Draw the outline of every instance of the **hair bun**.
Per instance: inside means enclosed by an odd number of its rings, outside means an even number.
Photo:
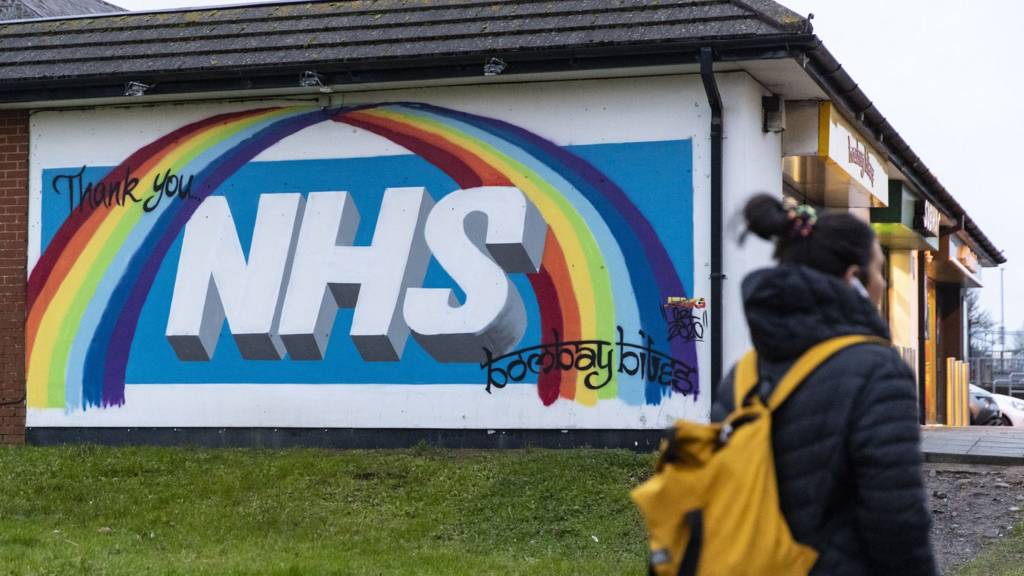
[[[743,213],[749,230],[761,238],[768,240],[782,235],[790,229],[791,223],[789,216],[783,205],[782,201],[769,194],[762,193],[754,196],[747,202]]]

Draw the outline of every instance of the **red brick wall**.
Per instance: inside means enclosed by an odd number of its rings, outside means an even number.
[[[21,110],[0,110],[0,444],[23,444],[25,440],[25,366],[24,361],[28,207],[28,112]]]

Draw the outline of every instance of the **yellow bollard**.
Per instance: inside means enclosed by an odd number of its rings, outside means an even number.
[[[945,372],[946,376],[946,402],[947,406],[946,415],[946,420],[945,424],[948,426],[954,426],[956,425],[953,417],[952,402],[954,398],[953,393],[953,377],[952,368],[953,358],[946,358],[946,368]]]
[[[965,426],[971,424],[971,365],[966,362],[961,362],[961,373],[964,379],[964,392],[963,396],[964,400],[961,404],[961,420]]]

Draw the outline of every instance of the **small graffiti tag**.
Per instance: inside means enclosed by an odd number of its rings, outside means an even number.
[[[694,309],[706,309],[706,302],[704,298],[669,297],[668,297],[664,308],[671,308]]]
[[[694,310],[675,307],[669,308],[668,331],[667,339],[671,340],[677,338],[687,341],[702,341],[704,334],[704,327],[707,321],[707,311],[703,311],[699,317]]]
[[[623,329],[618,327],[618,339],[615,343],[601,340],[561,341],[556,331],[552,342],[526,348],[496,357],[485,347],[486,360],[480,366],[487,371],[486,391],[490,394],[492,388],[503,388],[509,383],[523,382],[529,375],[545,374],[557,369],[564,371],[572,369],[584,374],[583,384],[589,389],[596,390],[601,389],[611,381],[613,372],[633,376],[638,374],[648,382],[656,382],[663,386],[668,386],[685,395],[697,392],[691,378],[697,372],[693,366],[654,349],[654,340],[641,331],[642,344],[627,343],[624,339]]]
[[[703,340],[705,327],[707,323],[706,299],[702,298],[668,297],[664,307],[667,313],[668,332],[667,336],[668,340],[679,339],[689,342]]]

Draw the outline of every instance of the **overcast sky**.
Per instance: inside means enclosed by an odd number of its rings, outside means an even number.
[[[1024,198],[1019,176],[1024,160],[1019,141],[1024,140],[1024,117],[1018,104],[1024,91],[1024,75],[1019,74],[1024,56],[1024,2],[1011,0],[860,0],[851,3],[831,0],[782,0],[783,4],[804,15],[813,12],[815,32],[875,104],[999,248],[1010,258],[1005,271],[1005,309],[1007,330],[1024,328],[1024,301],[1012,297],[1024,288]],[[247,3],[228,0],[112,0],[118,5],[134,10]],[[982,302],[998,323],[1000,311],[1000,275],[997,269],[986,269]]]

